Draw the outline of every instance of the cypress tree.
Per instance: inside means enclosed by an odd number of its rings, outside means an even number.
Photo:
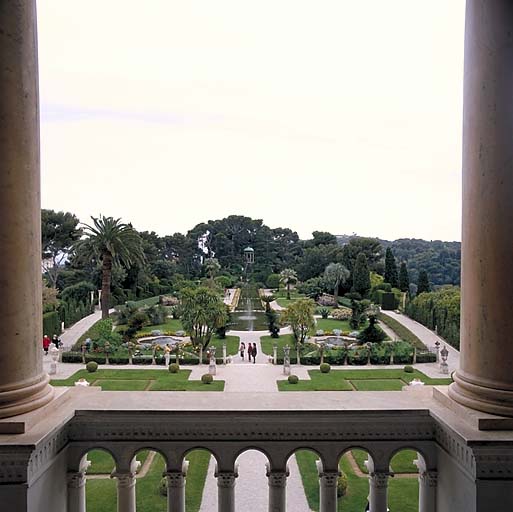
[[[419,295],[424,292],[428,292],[430,291],[430,287],[429,278],[427,272],[424,270],[420,270],[417,284],[418,288],[417,291],[417,295]]]
[[[370,274],[368,265],[366,257],[364,253],[359,253],[357,258],[355,264],[353,272],[353,290],[358,293],[363,297],[367,294],[371,287]]]
[[[385,257],[385,272],[384,276],[385,282],[389,283],[394,287],[398,287],[398,272],[396,263],[395,258],[391,249],[387,247]]]
[[[404,292],[408,292],[410,283],[409,278],[407,267],[405,262],[402,262],[400,266],[398,285],[399,283],[399,289]]]

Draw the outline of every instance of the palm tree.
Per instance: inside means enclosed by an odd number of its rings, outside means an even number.
[[[76,243],[77,256],[79,260],[88,261],[94,260],[102,263],[102,295],[101,306],[103,319],[108,318],[110,304],[112,271],[113,265],[121,265],[127,267],[137,264],[143,264],[145,259],[142,247],[142,241],[139,235],[130,224],[121,223],[121,219],[115,219],[111,217],[100,216],[99,218],[92,217],[94,225],[83,224],[85,229],[84,234],[88,237]]]
[[[290,300],[290,285],[296,282],[297,282],[297,275],[296,273],[293,269],[287,268],[280,272],[280,280],[285,286],[286,284],[287,292],[287,299]]]
[[[324,275],[326,282],[333,287],[334,291],[334,295],[335,307],[338,307],[338,292],[340,284],[346,282],[350,275],[349,271],[343,264],[339,263],[331,263],[326,267]]]

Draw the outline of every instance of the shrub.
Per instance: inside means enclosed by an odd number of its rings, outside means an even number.
[[[328,363],[324,363],[320,365],[320,369],[321,373],[329,373],[331,369],[331,367]]]
[[[162,477],[159,484],[159,494],[162,496],[167,496],[167,490],[168,486],[167,483],[167,479],[166,477]]]
[[[330,311],[328,308],[323,307],[318,309],[318,313],[320,314],[323,319],[327,319]]]
[[[178,373],[180,368],[178,363],[173,363],[171,364],[170,364],[168,368],[169,372],[174,374]]]
[[[213,381],[214,380],[212,375],[210,374],[203,374],[201,378],[202,383],[205,384],[211,384]]]
[[[436,354],[430,352],[427,352],[423,353],[417,353],[416,359],[417,363],[429,363],[436,362]]]
[[[59,316],[57,312],[53,311],[54,312],[45,313],[43,316],[43,334],[51,337],[55,334],[59,336],[61,333],[61,324]]]
[[[347,359],[349,365],[366,365],[369,357],[369,350],[366,348],[361,348],[359,349],[349,350]]]
[[[337,309],[333,310],[331,314],[332,318],[338,320],[348,320],[351,318],[352,312],[350,308],[344,307],[342,306]]]
[[[339,498],[345,495],[347,491],[348,484],[347,477],[343,472],[338,478],[337,481],[337,497]]]
[[[371,347],[370,360],[371,364],[390,364],[390,359],[392,351],[392,347],[390,343],[380,344],[382,343],[374,343]]]
[[[406,365],[403,370],[404,370],[405,373],[413,373],[414,371],[413,367],[409,365]]]
[[[75,352],[69,351],[71,352],[63,352],[62,357],[62,362],[65,363],[82,363],[82,353],[80,352]]]
[[[98,367],[98,363],[94,361],[91,361],[86,364],[86,368],[89,373],[93,373],[97,371]]]
[[[269,274],[269,275],[266,280],[266,284],[268,288],[273,289],[278,289],[280,285],[280,279],[281,279],[279,274],[276,274],[272,273],[274,274]]]
[[[409,364],[413,363],[413,347],[407,342],[400,341],[393,343],[394,364]]]
[[[98,364],[105,364],[106,362],[106,357],[103,355],[90,354],[86,354],[85,359],[86,363],[90,362],[94,362]]]
[[[288,382],[291,384],[297,384],[299,381],[299,379],[297,375],[289,375],[288,378]]]

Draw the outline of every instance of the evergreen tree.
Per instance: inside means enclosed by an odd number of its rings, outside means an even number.
[[[363,297],[367,294],[371,287],[370,274],[367,259],[364,253],[360,253],[357,257],[353,273],[353,290],[358,293]]]
[[[418,289],[417,290],[417,295],[419,295],[424,292],[428,292],[430,291],[430,287],[429,278],[427,272],[424,270],[420,270],[417,285]]]
[[[406,264],[405,262],[402,262],[400,266],[399,277],[399,286],[400,290],[404,292],[408,292],[410,283],[409,276]]]
[[[385,282],[390,283],[394,287],[398,287],[398,274],[396,262],[391,248],[387,248],[385,256],[385,272],[384,276]]]

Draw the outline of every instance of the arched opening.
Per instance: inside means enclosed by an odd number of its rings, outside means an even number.
[[[185,508],[186,512],[196,512],[210,510],[216,510],[217,504],[217,493],[216,480],[214,476],[216,461],[215,457],[206,449],[199,448],[187,452],[184,458],[186,471],[185,482]]]
[[[111,453],[104,449],[92,449],[84,456],[90,463],[86,473],[86,508],[87,512],[116,512],[117,508],[117,497],[116,484],[115,480],[111,478],[111,473],[115,470],[116,463]]]
[[[338,482],[337,489],[338,510],[347,511],[364,511],[368,510],[370,494],[369,483],[369,467],[373,467],[373,461],[371,456],[368,451],[359,447],[355,447],[344,452],[339,461],[339,468],[341,475]]]
[[[320,495],[319,490],[319,479],[318,464],[321,460],[319,456],[315,451],[307,449],[299,449],[288,460],[289,475],[287,483],[287,499],[290,510],[301,512],[308,512],[311,510],[319,510]],[[290,507],[294,504],[294,508]]]
[[[388,502],[391,510],[400,510],[406,512],[418,512],[419,508],[419,484],[418,480],[419,472],[416,461],[423,460],[422,455],[413,449],[402,449],[394,454],[390,461],[390,469],[394,476],[389,480],[388,495]]]
[[[260,451],[255,449],[249,449],[240,453],[236,460],[236,466],[238,474],[235,487],[235,498],[236,510],[267,510],[268,506],[268,482],[266,474],[267,469],[268,459],[266,455]]]

